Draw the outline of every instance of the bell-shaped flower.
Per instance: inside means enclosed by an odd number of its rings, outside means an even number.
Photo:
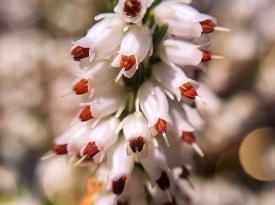
[[[152,47],[152,37],[151,32],[148,27],[140,26],[136,26],[130,28],[123,38],[120,48],[117,55],[113,61],[111,65],[114,67],[119,67],[121,70],[116,80],[117,81],[123,75],[128,78],[131,78],[135,73],[138,68],[139,64],[140,63],[147,57]]]
[[[103,159],[105,151],[107,150],[117,141],[118,137],[116,132],[115,132],[119,124],[120,123],[118,119],[114,117],[110,117],[110,118],[100,122],[91,130],[86,139],[79,153],[81,158],[76,164],[76,166],[86,159],[93,159],[96,163],[100,163]]]
[[[107,88],[111,85],[112,85],[118,73],[118,72],[111,67],[108,61],[102,60],[104,61],[100,61],[93,63],[90,67],[89,65],[89,69],[83,72],[75,75],[78,77],[73,84],[73,91],[78,95],[88,93],[88,92],[92,94],[96,91],[100,91]]]
[[[88,132],[89,132],[89,127],[87,124],[83,123],[77,123],[73,125],[72,126],[72,127],[67,130],[55,140],[55,145],[53,149],[53,152],[58,155],[66,154],[71,155],[76,154],[80,149],[80,144],[85,137],[86,137]]]
[[[82,103],[83,107],[79,114],[79,119],[84,122],[85,121],[93,120],[91,121],[95,122],[104,117],[108,116],[118,111],[121,106],[125,104],[126,95],[125,97],[126,92],[123,86],[118,85],[114,85],[114,86],[107,87],[106,90],[102,90],[100,93],[96,93],[93,97],[91,102],[87,103]]]
[[[110,179],[112,183],[112,190],[114,194],[119,195],[122,193],[125,187],[127,179],[130,177],[131,171],[132,173],[134,163],[133,158],[128,156],[126,152],[126,149],[127,145],[126,141],[121,141],[114,149],[111,153],[111,162]]]
[[[149,176],[152,185],[153,185],[157,184],[160,189],[164,191],[168,190],[170,186],[170,182],[168,174],[167,164],[166,161],[165,154],[158,149],[150,145],[149,148],[149,153],[147,157],[143,159],[139,160]]]
[[[160,57],[162,61],[171,66],[174,67],[177,65],[182,66],[191,65],[196,66],[200,64],[202,62],[206,62],[212,59],[223,59],[223,57],[221,56],[214,55],[210,52],[202,49],[200,45],[196,45],[182,40],[172,39],[166,39],[161,43],[159,53]]]
[[[146,81],[139,89],[137,97],[140,104],[141,110],[147,119],[148,121],[148,126],[151,130],[151,134],[154,136],[157,134],[162,134],[168,146],[168,143],[169,145],[165,132],[166,134],[168,123],[172,125],[172,121],[170,116],[169,115],[169,108],[167,99],[165,95],[160,88],[149,81]]]
[[[90,62],[97,60],[107,59],[111,57],[116,49],[118,48],[120,44],[124,34],[123,30],[125,25],[125,23],[118,18],[115,14],[111,15],[107,15],[100,21],[95,24],[87,33],[84,37],[80,39],[75,42],[73,42],[74,46],[72,49],[71,54],[75,60],[79,61]]]
[[[154,0],[119,0],[119,1],[114,10],[125,22],[137,23],[141,23],[142,20],[148,8],[150,7]]]
[[[168,24],[169,26],[168,33],[175,36],[179,37],[190,38],[197,38],[201,36],[201,34],[209,33],[216,30],[220,29],[220,27],[216,27],[217,22],[215,18],[211,16],[201,13],[192,7],[186,4],[181,3],[177,1],[166,1],[162,2],[154,8],[154,14],[156,22],[161,25],[164,24]]]
[[[195,81],[187,77],[183,71],[180,68],[176,67],[171,68],[163,63],[158,63],[160,64],[155,64],[153,67],[153,74],[154,78],[158,81],[160,86],[164,89],[176,96],[179,102],[182,98],[186,100],[194,100],[198,95],[196,90],[198,87],[198,83]]]
[[[148,148],[148,142],[150,135],[150,133],[148,127],[148,123],[146,119],[141,112],[137,112],[136,113],[128,115],[123,121],[123,130],[124,136],[128,143],[127,150],[128,155],[132,155],[135,154],[140,158],[147,156]]]

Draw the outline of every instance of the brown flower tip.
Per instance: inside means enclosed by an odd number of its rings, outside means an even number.
[[[183,132],[181,137],[184,142],[191,145],[192,144],[196,141],[195,138],[194,134],[191,132]]]
[[[166,172],[164,171],[163,170],[160,177],[156,182],[160,189],[165,190],[169,188],[170,186],[170,181],[168,176]]]
[[[77,95],[79,95],[87,93],[89,90],[88,84],[88,80],[86,79],[81,79],[79,82],[74,85],[73,90]]]
[[[201,50],[202,54],[202,60],[200,61],[205,62],[207,62],[211,60],[212,58],[212,54],[213,56],[212,52],[207,51],[203,50]]]
[[[59,145],[55,145],[54,149],[53,147],[53,152],[57,154],[57,155],[61,155],[66,154],[68,153],[67,148],[67,144],[57,144]]]
[[[161,119],[159,119],[155,125],[154,126],[154,127],[159,134],[161,134],[165,132],[166,132],[167,128],[167,122],[165,120]]]
[[[186,167],[184,166],[180,167],[182,168],[181,172],[182,171],[180,175],[180,178],[185,179],[189,178],[190,174],[190,170]]]
[[[120,64],[120,68],[125,70],[126,71],[130,70],[136,63],[136,59],[135,55],[125,56],[127,55],[122,55],[121,58]]]
[[[216,26],[216,25],[213,21],[208,19],[209,20],[207,20],[200,22],[201,25],[203,30],[202,33],[205,34],[212,32],[213,32]]]
[[[82,110],[79,115],[79,119],[83,122],[93,119],[91,108],[89,105],[87,106],[85,106]]]
[[[130,146],[130,147],[134,153],[139,152],[141,152],[145,143],[146,143],[145,139],[143,137],[139,136],[138,138],[130,140],[129,144]]]
[[[192,84],[193,83],[188,82],[188,83],[183,84],[180,88],[181,95],[184,97],[185,97],[192,99],[196,99],[194,98],[198,95],[196,90]]]
[[[117,180],[112,182],[112,190],[114,194],[119,195],[122,193],[125,187],[125,185],[127,177],[126,176],[122,176]]]
[[[139,16],[142,8],[142,5],[140,0],[127,0],[124,2],[123,11],[125,14],[127,16],[133,19]]]
[[[89,48],[85,48],[80,46],[76,46],[72,49],[71,54],[73,57],[75,61],[79,61],[84,58],[89,57],[89,50],[90,50]]]
[[[86,146],[83,152],[83,156],[86,156],[86,159],[90,159],[94,157],[96,154],[100,152],[95,142],[89,142]]]

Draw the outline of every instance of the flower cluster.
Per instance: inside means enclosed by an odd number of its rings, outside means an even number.
[[[75,94],[83,96],[85,100],[81,105],[77,120],[73,121],[70,129],[56,139],[56,144],[52,152],[56,155],[68,155],[75,165],[90,164],[96,173],[97,180],[102,183],[102,191],[92,198],[95,205],[128,204],[145,204],[153,200],[155,204],[182,204],[182,201],[190,200],[180,185],[182,180],[188,181],[190,166],[190,157],[193,148],[201,157],[203,153],[196,142],[196,133],[200,128],[194,121],[194,116],[200,116],[196,105],[203,102],[200,92],[199,84],[194,75],[189,75],[196,72],[195,66],[213,59],[222,57],[213,54],[208,48],[208,42],[204,40],[206,35],[215,30],[227,30],[218,26],[215,18],[199,12],[189,5],[187,1],[173,0],[119,0],[112,13],[101,14],[95,17],[96,23],[87,33],[84,37],[74,42],[71,51],[72,58],[79,63],[81,70],[71,88]]]

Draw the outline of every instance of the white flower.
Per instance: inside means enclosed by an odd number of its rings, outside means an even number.
[[[196,98],[197,94],[196,90],[198,87],[198,83],[195,81],[187,77],[183,71],[180,68],[176,67],[170,68],[166,65],[162,63],[158,63],[153,66],[153,74],[154,78],[158,81],[161,87],[168,91],[176,96],[178,101],[179,101],[183,98],[191,99],[192,100]]]
[[[113,152],[111,152],[111,158],[112,164],[111,162],[110,179],[112,182],[112,189],[114,194],[119,195],[123,192],[124,189],[126,184],[127,178],[129,178],[133,168],[133,158],[129,157],[126,152],[127,142],[123,141],[116,146]]]
[[[163,134],[166,132],[167,128],[167,123],[172,123],[172,121],[169,115],[169,108],[167,99],[165,95],[161,90],[160,88],[152,84],[151,82],[147,81],[140,88],[137,97],[140,103],[141,109],[148,121],[148,126],[149,128],[153,128],[154,132],[151,133],[155,135],[158,134],[156,133]]]
[[[82,103],[83,108],[80,112],[79,115],[79,119],[84,122],[85,121],[93,120],[94,122],[114,113],[125,103],[125,90],[123,86],[118,85],[114,85],[114,86],[107,87],[106,90],[101,90],[101,92],[94,95],[91,102],[87,103]]]
[[[55,140],[55,147],[53,148],[53,152],[56,154],[66,154],[70,155],[75,154],[80,151],[81,140],[78,139],[84,138],[87,136],[86,135],[89,131],[89,127],[87,124],[78,122],[80,123],[77,123],[72,126],[72,127],[67,130],[60,136]]]
[[[142,19],[144,16],[148,8],[150,7],[154,0],[119,0],[119,1],[114,10],[124,21],[134,23],[141,23]]]
[[[78,77],[73,84],[73,91],[77,94],[84,94],[90,92],[91,94],[95,92],[96,91],[100,92],[103,88],[104,89],[108,88],[108,86],[112,85],[118,73],[118,72],[111,67],[108,61],[98,61],[89,66],[89,69],[83,72],[75,75]],[[101,85],[105,84],[105,86]]]
[[[139,112],[137,113],[131,114],[126,117],[123,124],[123,130],[125,138],[126,139],[128,143],[127,150],[128,155],[137,154],[137,156],[141,158],[142,157],[147,156],[148,148],[148,142],[150,135],[150,133],[148,127],[148,123],[146,119],[143,115],[143,114]]]
[[[179,103],[174,101],[170,101],[169,105],[170,107],[170,114],[173,120],[173,123],[175,130],[174,130],[177,135],[177,136],[181,137],[184,131],[185,132],[194,132],[195,130],[195,129],[188,121],[186,117],[185,111]]]
[[[125,23],[120,20],[119,18],[114,15],[109,15],[102,20],[95,24],[88,32],[86,36],[74,42],[74,46],[71,53],[75,60],[80,60],[84,59],[89,58],[89,61],[93,61],[98,60],[107,59],[111,57],[120,44],[123,36],[124,35],[123,30]]]
[[[139,27],[131,27],[127,33],[125,35],[121,43],[120,49],[118,52],[118,54],[113,61],[112,64],[113,67],[120,67],[121,70],[120,75],[124,74],[127,78],[131,78],[135,73],[138,68],[139,64],[140,63],[145,59],[149,52],[152,47],[152,40],[151,31],[146,27],[141,26]],[[117,79],[121,78],[120,77],[119,75]]]
[[[202,33],[208,33],[214,31],[216,24],[216,19],[211,16],[199,12],[191,6],[175,1],[164,1],[154,8],[154,13],[155,19],[158,24],[168,24],[169,26],[168,33],[179,37],[192,38],[196,38],[200,37]]]
[[[108,119],[98,123],[91,131],[88,136],[83,143],[83,145],[80,151],[80,155],[81,159],[78,161],[76,165],[77,165],[86,159],[93,159],[96,163],[100,163],[102,161],[104,154],[104,152],[110,148],[117,140],[118,137],[115,131],[117,128],[119,124],[119,120],[115,117],[111,117]]]
[[[152,185],[157,184],[161,190],[162,189],[164,191],[170,188],[170,181],[168,175],[167,165],[165,155],[158,149],[154,147],[150,144],[149,149],[149,153],[147,157],[143,159],[140,160],[141,163],[144,168],[148,174]]]
[[[166,39],[161,43],[159,54],[161,59],[167,64],[175,68],[175,64],[180,66],[191,65],[197,65],[204,61],[204,51],[200,50],[200,46],[182,40],[170,39]],[[212,56],[210,56],[208,60],[210,60]]]

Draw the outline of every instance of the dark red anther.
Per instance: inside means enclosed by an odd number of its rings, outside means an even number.
[[[195,137],[193,133],[191,132],[183,132],[181,137],[184,142],[190,145],[194,143],[195,143],[196,139],[195,141]]]
[[[132,150],[134,153],[139,152],[141,152],[145,143],[146,143],[145,139],[143,137],[139,136],[138,138],[130,140],[129,145]]]
[[[94,157],[96,154],[100,152],[95,142],[89,142],[86,146],[83,152],[83,156],[86,156],[86,159],[90,159]]]
[[[67,148],[67,144],[57,144],[59,145],[55,145],[54,149],[53,147],[53,152],[57,154],[57,155],[61,155],[66,154],[68,153]]]
[[[194,98],[198,95],[196,90],[194,86],[193,87],[192,83],[188,82],[189,83],[186,83],[181,86],[180,87],[180,91],[182,96],[185,97],[192,99],[196,99]]]
[[[180,178],[184,179],[188,179],[190,176],[190,171],[187,167],[183,166],[181,167],[182,169],[182,171],[180,175]]]
[[[89,50],[90,50],[89,48],[85,48],[80,46],[76,46],[72,49],[71,54],[73,57],[75,61],[79,61],[84,58],[89,57]]]
[[[79,115],[79,119],[83,122],[93,119],[91,108],[89,105],[87,106],[85,106],[82,110]]]
[[[122,176],[117,180],[112,182],[112,190],[114,194],[119,195],[122,193],[125,187],[125,185],[127,177],[126,176]]]
[[[74,85],[73,90],[77,95],[79,95],[87,93],[89,91],[88,80],[86,79],[81,79],[79,82]]]
[[[202,54],[202,58],[201,62],[207,62],[211,60],[212,58],[212,54],[213,56],[212,52],[207,51],[203,50],[201,50]]]
[[[212,32],[213,32],[216,26],[216,25],[213,21],[208,19],[209,20],[207,20],[200,22],[201,25],[203,30],[202,33],[205,34]]]
[[[124,3],[123,10],[126,16],[127,16],[133,19],[139,16],[140,13],[142,8],[142,5],[140,0],[126,0]]]
[[[126,71],[130,70],[136,63],[136,57],[133,55],[128,56],[124,55],[121,56],[120,64],[120,68]]]
[[[160,189],[165,190],[169,188],[170,186],[170,181],[168,176],[166,172],[164,171],[163,170],[160,177],[156,182]]]
[[[154,127],[159,134],[161,134],[165,132],[166,132],[167,128],[167,122],[165,120],[161,119],[159,119],[155,125],[154,126]]]

